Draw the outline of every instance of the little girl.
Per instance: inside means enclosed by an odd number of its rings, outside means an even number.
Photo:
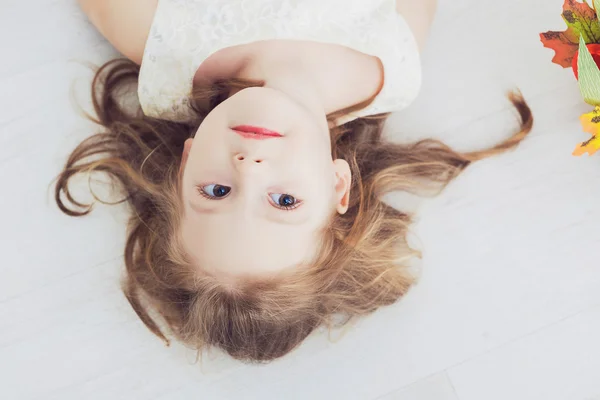
[[[79,0],[82,7],[98,30],[127,58],[110,61],[98,70],[92,85],[93,105],[103,132],[88,138],[73,151],[56,185],[56,202],[65,214],[83,216],[93,208],[75,199],[70,193],[70,179],[79,174],[106,173],[114,182],[119,201],[128,203],[131,211],[125,254],[126,273],[123,286],[126,297],[145,325],[165,342],[169,335],[198,350],[215,345],[240,361],[269,361],[288,353],[321,324],[329,325],[336,314],[347,320],[395,302],[407,291],[413,279],[404,264],[417,253],[406,244],[409,215],[385,204],[380,198],[388,192],[441,188],[474,161],[515,147],[533,126],[530,112],[520,95],[510,95],[523,120],[521,130],[504,142],[488,150],[460,154],[434,139],[403,146],[382,140],[382,129],[388,113],[407,107],[419,93],[421,74],[419,55],[433,16],[435,0]],[[135,93],[137,83],[136,107],[127,106],[125,100]]]

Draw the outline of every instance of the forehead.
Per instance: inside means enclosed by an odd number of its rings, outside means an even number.
[[[321,232],[317,223],[306,223],[299,225],[282,224],[259,218],[250,217],[241,219],[234,214],[217,213],[194,216],[185,216],[182,221],[181,232],[183,243],[187,252],[194,262],[208,273],[231,275],[257,275],[274,273],[309,263],[315,257],[319,247]]]

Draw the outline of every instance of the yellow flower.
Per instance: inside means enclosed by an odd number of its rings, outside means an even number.
[[[600,108],[598,105],[592,112],[582,115],[580,119],[584,132],[588,132],[594,136],[587,141],[582,143],[574,150],[573,155],[578,156],[582,155],[586,153],[592,155],[600,149]]]

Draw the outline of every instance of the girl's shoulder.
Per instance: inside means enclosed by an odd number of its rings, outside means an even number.
[[[303,9],[312,8],[318,14],[335,12],[343,6],[348,10],[348,2],[339,0],[276,0],[240,0],[236,2],[225,1],[216,3],[210,0],[78,0],[81,7],[90,20],[94,25],[112,45],[124,55],[138,64],[142,61],[144,50],[155,15],[159,1],[172,5],[187,6],[191,4],[204,10],[208,14],[215,13],[215,7],[220,9],[224,24],[233,22],[227,20],[228,10],[236,3],[243,4],[245,9],[263,9],[262,15],[271,10],[274,15],[283,15],[282,10],[297,8]],[[366,2],[362,1],[355,3],[367,8],[373,8],[382,3],[395,3],[397,12],[402,15],[410,26],[419,44],[423,43],[434,13],[437,0],[421,0],[417,2],[413,0],[379,0]]]
[[[397,0],[162,0],[158,2],[142,56],[138,93],[145,114],[167,119],[184,121],[193,116],[189,102],[194,80],[203,63],[227,49],[242,49],[251,44],[278,41],[310,42],[339,46],[380,58],[385,74],[385,82],[380,94],[371,106],[361,111],[358,116],[391,112],[403,108],[415,98],[420,86],[420,64],[418,47],[407,21],[399,16]]]
[[[437,7],[437,0],[395,0],[397,12],[404,18],[410,27],[420,47],[422,48],[427,38]]]
[[[78,0],[82,9],[92,23],[105,38],[120,52],[125,56],[138,64],[142,61],[145,46],[159,0]]]

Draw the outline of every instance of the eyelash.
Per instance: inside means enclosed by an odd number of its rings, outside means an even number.
[[[271,205],[276,208],[285,211],[291,211],[297,208],[303,204],[303,201],[296,199],[297,203],[292,206],[281,206],[277,204],[274,203],[270,197],[271,196],[268,196],[268,200]],[[227,197],[227,196],[218,199],[210,196],[203,190],[203,186],[207,186],[205,185],[197,185],[196,188],[199,194],[203,197],[209,200],[221,200]]]
[[[204,191],[203,186],[208,186],[206,185],[197,185],[196,188],[199,194],[203,197],[209,200],[221,200],[227,197],[228,195],[221,198],[217,198],[210,196]],[[210,185],[212,184],[207,184]]]
[[[203,197],[209,200],[215,200],[215,198],[209,196],[200,188],[199,187],[198,192],[202,197]]]
[[[277,204],[273,204],[275,203],[270,199],[270,195],[268,201],[276,208],[285,211],[291,211],[297,208],[302,205],[303,202],[299,200],[297,200],[297,203],[292,206],[281,206]]]

